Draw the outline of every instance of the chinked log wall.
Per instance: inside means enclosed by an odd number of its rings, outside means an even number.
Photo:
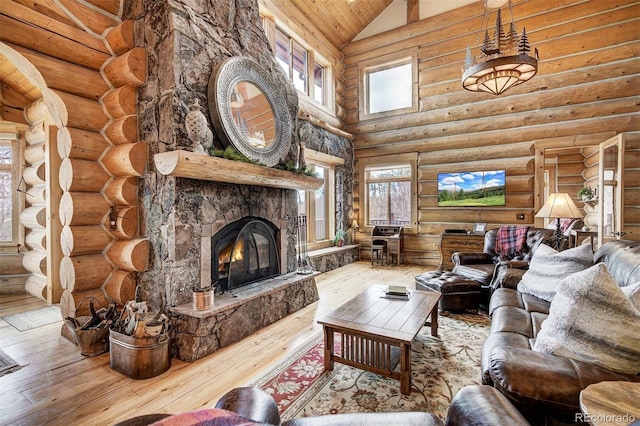
[[[539,73],[532,80],[498,97],[489,94],[468,92],[461,88],[460,78],[467,45],[475,44],[481,24],[481,7],[476,3],[378,35],[348,44],[342,50],[345,55],[345,129],[355,135],[356,162],[358,158],[418,152],[418,233],[405,236],[405,252],[409,262],[437,265],[439,234],[446,228],[470,229],[475,222],[486,222],[490,228],[506,224],[534,224],[535,208],[544,202],[534,182],[536,145],[565,146],[597,145],[616,134],[639,130],[640,60],[637,56],[640,6],[636,1],[626,0],[613,3],[607,0],[559,0],[551,6],[543,0],[513,1],[514,16],[519,32],[526,26],[529,42],[540,51]],[[358,120],[359,85],[358,63],[415,46],[418,50],[420,112],[363,121]],[[507,206],[492,208],[437,208],[437,172],[493,170],[506,169]],[[354,195],[359,217],[363,218],[361,194],[363,188],[358,184]],[[366,246],[368,228],[360,228],[364,233],[357,238]],[[525,221],[515,221],[518,213],[525,214]]]
[[[109,0],[90,7],[81,2],[64,1],[65,11],[33,3],[33,9],[16,2],[4,2],[0,11],[2,40],[36,66],[48,85],[64,103],[68,113],[68,125],[58,130],[55,141],[61,161],[59,168],[59,184],[62,190],[59,208],[59,217],[62,227],[58,236],[62,254],[59,269],[59,288],[53,302],[60,300],[63,317],[87,315],[89,304],[81,301],[92,298],[104,306],[109,298],[123,304],[134,297],[137,273],[146,269],[149,249],[147,240],[139,237],[139,220],[137,212],[138,177],[144,174],[148,156],[146,143],[137,140],[136,87],[146,81],[146,57],[144,49],[135,47],[133,22],[120,20],[121,0]],[[34,203],[23,214],[23,223],[34,223],[26,239],[30,250],[24,262],[28,270],[32,271],[39,288],[29,290],[41,298],[45,293],[44,284],[58,283],[58,277],[41,275],[47,259],[41,256],[39,246],[46,243],[38,236],[44,227],[42,203]],[[30,193],[39,194],[44,175],[39,146],[43,141],[38,130],[28,142],[29,166],[24,174]],[[116,215],[110,215],[113,207]]]

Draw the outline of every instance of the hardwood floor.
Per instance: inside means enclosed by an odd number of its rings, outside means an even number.
[[[61,322],[21,332],[0,319],[0,348],[25,368],[0,378],[0,425],[108,425],[138,415],[153,413],[175,413],[213,406],[218,399],[231,388],[248,384],[283,361],[302,344],[315,335],[320,338],[322,328],[315,322],[318,317],[349,300],[367,287],[377,284],[396,284],[414,288],[414,276],[431,268],[417,265],[387,266],[371,266],[369,262],[362,261],[316,276],[320,297],[319,301],[226,348],[193,363],[186,363],[173,358],[170,371],[159,376],[144,380],[133,380],[111,369],[109,365],[109,353],[88,358],[81,355],[77,347],[60,336]],[[45,302],[26,295],[0,295],[0,317],[45,306]]]

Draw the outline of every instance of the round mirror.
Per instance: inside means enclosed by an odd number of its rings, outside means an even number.
[[[267,149],[274,143],[276,126],[274,115],[268,100],[260,88],[248,81],[240,81],[232,87],[232,92],[230,96],[230,107],[234,123],[237,129],[244,137],[248,144],[257,149]]]
[[[289,150],[292,130],[292,123],[284,96],[269,74],[253,60],[245,57],[234,57],[226,60],[215,69],[209,81],[208,94],[209,110],[215,130],[226,145],[230,144],[240,152],[249,158],[270,166],[275,166]]]

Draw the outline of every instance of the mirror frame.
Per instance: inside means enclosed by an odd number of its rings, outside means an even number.
[[[233,57],[225,60],[215,68],[210,78],[208,86],[208,100],[210,116],[215,129],[225,146],[232,145],[240,152],[250,159],[255,160],[270,167],[275,166],[286,154],[289,150],[292,136],[292,122],[286,100],[280,89],[268,72],[252,59],[245,57]],[[242,80],[253,84],[263,93],[271,108],[275,122],[275,132],[273,141],[267,148],[256,148],[247,141],[236,125],[233,116],[231,106],[231,95],[235,86]]]

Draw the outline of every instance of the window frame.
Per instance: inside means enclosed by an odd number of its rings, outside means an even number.
[[[22,144],[19,133],[3,133],[0,139],[0,144],[4,146],[11,146],[12,150],[12,160],[10,164],[0,164],[0,170],[5,171],[10,171],[11,175],[11,184],[12,208],[11,212],[12,222],[12,237],[11,241],[0,241],[0,248],[3,252],[17,250],[24,244],[24,228],[20,222],[20,214],[24,207],[24,197],[23,193],[18,191],[18,187],[22,175],[23,153]]]
[[[417,48],[411,48],[377,58],[358,63],[359,85],[359,119],[361,121],[415,112],[419,111],[418,70],[417,58],[418,52]],[[370,95],[369,74],[403,65],[411,63],[412,76],[411,79],[411,106],[390,110],[372,113],[369,113],[369,101]]]
[[[310,224],[314,223],[315,215],[315,190],[307,190],[305,197],[306,202],[305,209],[307,217],[307,246],[309,251],[330,247],[336,231],[336,166],[345,164],[345,160],[341,158],[316,151],[305,147],[304,154],[307,165],[317,165],[325,168],[326,172],[324,183],[327,221],[327,238],[322,240],[314,241],[310,241],[312,236],[315,236],[315,232]]]
[[[289,38],[289,70],[288,81],[294,84],[293,77],[293,44],[294,42],[306,50],[307,63],[306,66],[306,91],[301,91],[296,88],[298,93],[305,101],[331,115],[336,115],[332,107],[334,100],[332,78],[333,80],[333,71],[330,62],[323,57],[317,50],[310,46],[308,42],[291,30],[281,22],[276,20],[275,17],[262,13],[260,14],[263,28],[271,45],[277,62],[276,49],[276,40],[278,32]],[[315,94],[316,87],[315,82],[315,66],[316,64],[323,68],[324,72],[322,88],[322,103],[316,101]]]
[[[411,187],[410,196],[411,208],[411,222],[409,226],[404,226],[404,233],[417,233],[418,229],[417,216],[418,207],[417,186],[417,153],[407,153],[403,154],[375,157],[369,157],[358,159],[358,166],[359,196],[361,207],[359,220],[361,232],[371,233],[375,225],[368,223],[369,213],[369,196],[367,174],[367,169],[374,167],[384,167],[403,166],[410,165],[411,169],[410,177]]]

